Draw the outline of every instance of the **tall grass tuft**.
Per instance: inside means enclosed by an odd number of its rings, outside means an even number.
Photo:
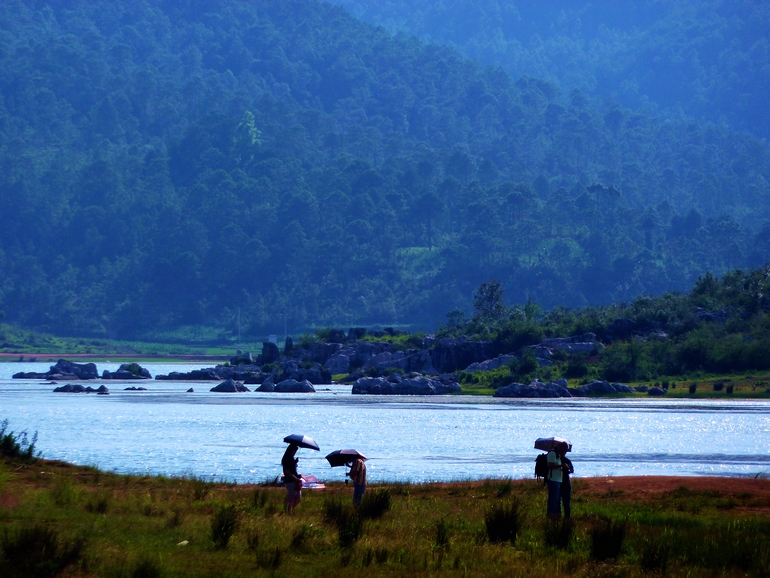
[[[276,570],[281,566],[282,558],[282,552],[280,548],[276,547],[272,548],[261,548],[256,550],[255,559],[257,567],[263,569]]]
[[[511,500],[493,506],[485,513],[485,525],[487,538],[494,543],[509,542],[514,545],[521,529],[523,516],[520,502],[517,500]]]
[[[235,505],[231,504],[225,504],[216,508],[211,522],[211,537],[214,544],[217,549],[225,549],[227,546],[238,525],[239,517],[239,513]]]
[[[267,502],[268,497],[268,493],[266,489],[261,489],[257,488],[259,489],[255,489],[252,495],[251,506],[253,510],[258,510],[264,507]]]
[[[650,536],[643,539],[639,556],[640,566],[647,572],[656,571],[665,574],[667,568],[671,550],[670,535],[665,534],[658,536]]]
[[[72,481],[68,478],[58,478],[50,490],[52,499],[57,506],[64,507],[71,505],[78,500],[79,494]]]
[[[338,531],[338,539],[340,547],[344,549],[352,547],[356,541],[360,538],[363,532],[363,519],[359,512],[354,507],[348,507],[343,511],[344,513],[337,519],[336,524]]]
[[[544,531],[544,541],[547,546],[563,550],[568,548],[574,535],[574,524],[570,518],[562,519],[547,519]]]
[[[129,575],[132,578],[162,578],[164,574],[163,566],[160,560],[147,556],[140,558]]]
[[[434,549],[441,551],[448,551],[450,548],[450,532],[449,525],[443,517],[435,523],[435,530]]]
[[[359,513],[362,519],[376,519],[381,517],[392,507],[392,498],[390,490],[386,488],[382,488],[369,492],[365,493],[360,505],[359,506]]]
[[[190,482],[192,490],[192,496],[194,501],[200,501],[207,497],[213,488],[214,484],[201,478],[194,476],[190,478]]]
[[[323,518],[326,523],[334,524],[337,528],[339,545],[343,548],[349,548],[359,539],[362,534],[364,517],[361,513],[366,498],[366,494],[361,505],[357,507],[342,502],[341,498],[336,497],[325,500],[323,508]]]
[[[13,431],[8,431],[8,427],[9,421],[6,419],[0,422],[0,456],[11,458],[16,458],[24,460],[28,460],[35,457],[35,445],[38,435],[36,431],[30,441],[25,430],[16,435]]]
[[[625,538],[627,525],[625,521],[617,521],[604,517],[600,517],[589,530],[590,540],[590,557],[595,560],[601,561],[609,559],[615,559],[620,555]]]
[[[88,512],[101,514],[105,514],[108,510],[113,496],[107,491],[101,491],[91,495],[86,503],[85,508]]]
[[[27,527],[22,527],[14,531],[5,531],[0,540],[0,550],[2,557],[1,575],[11,578],[44,577],[55,576],[62,572],[65,568],[77,562],[81,557],[83,545],[83,540],[67,543],[61,540],[57,531],[41,524]]]
[[[343,515],[343,512],[347,506],[340,497],[333,497],[325,500],[323,504],[323,519],[325,523],[336,524],[337,520]]]

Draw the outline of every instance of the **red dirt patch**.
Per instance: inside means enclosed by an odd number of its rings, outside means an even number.
[[[615,492],[622,492],[625,499],[643,501],[652,501],[681,487],[696,492],[716,492],[726,497],[750,494],[755,498],[770,501],[770,479],[715,477],[646,476],[575,478],[576,490],[587,496],[605,494],[610,491]]]

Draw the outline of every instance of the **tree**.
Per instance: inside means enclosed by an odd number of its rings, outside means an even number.
[[[473,303],[475,311],[474,316],[478,319],[485,322],[493,322],[501,319],[507,313],[507,308],[503,302],[503,290],[501,282],[494,279],[481,284],[474,293],[473,298]]]

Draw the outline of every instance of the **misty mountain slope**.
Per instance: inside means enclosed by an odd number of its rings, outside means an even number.
[[[436,43],[452,46],[475,61],[501,67],[515,78],[526,75],[549,80],[566,92],[577,89],[593,97],[614,98],[629,109],[651,108],[663,116],[673,118],[685,117],[726,124],[735,130],[749,132],[761,138],[770,138],[770,120],[766,112],[766,96],[770,90],[770,4],[748,0],[692,0],[669,2],[665,0],[603,1],[573,0],[535,1],[472,0],[459,2],[436,2],[432,0],[329,0],[347,8],[354,15],[394,32],[401,31]]]
[[[472,290],[492,276],[503,281],[509,301],[523,302],[530,296],[547,307],[606,303],[643,293],[688,288],[700,273],[765,262],[770,244],[767,147],[759,140],[721,126],[662,121],[611,102],[598,104],[577,91],[562,95],[552,84],[529,76],[514,81],[502,70],[482,67],[457,52],[365,24],[338,7],[310,0],[149,2],[101,1],[40,2],[33,11],[25,1],[11,0],[0,5],[0,306],[10,322],[68,333],[126,337],[189,334],[189,326],[235,331],[238,318],[244,333],[255,335],[333,324],[405,324],[430,328],[454,307],[470,308]]]

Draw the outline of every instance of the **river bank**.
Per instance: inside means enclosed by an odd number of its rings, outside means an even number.
[[[574,479],[572,523],[552,525],[545,520],[545,489],[535,480],[488,480],[431,484],[385,483],[369,485],[362,508],[355,512],[350,505],[352,489],[339,482],[328,483],[324,490],[306,491],[293,517],[281,513],[285,490],[271,484],[208,483],[198,478],[123,476],[58,461],[35,460],[30,462],[0,460],[0,523],[5,569],[26,572],[44,561],[38,548],[42,539],[48,540],[47,560],[69,576],[272,576],[361,576],[411,575],[472,576],[597,576],[646,576],[652,571],[677,576],[765,576],[770,548],[770,479],[662,476],[579,478]]]

